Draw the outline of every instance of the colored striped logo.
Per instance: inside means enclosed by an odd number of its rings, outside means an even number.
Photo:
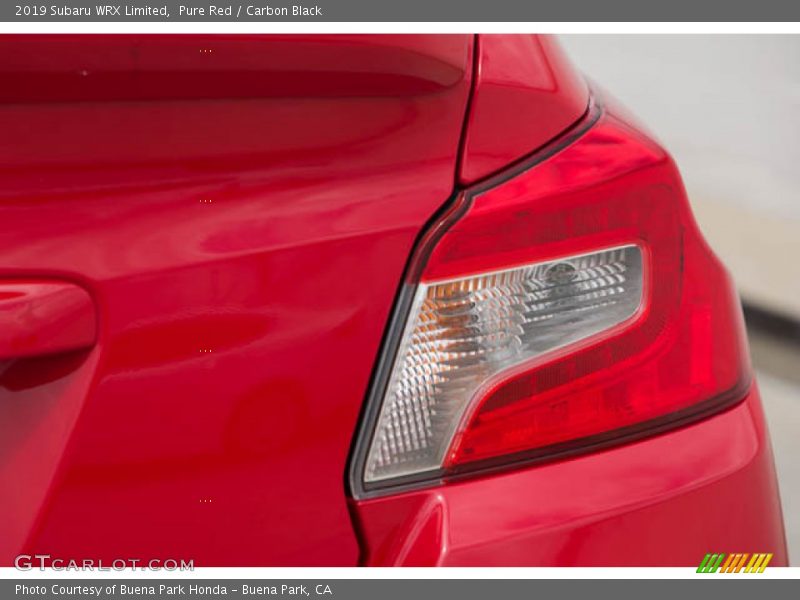
[[[719,553],[707,553],[697,569],[697,573],[737,573],[741,572],[748,573],[763,573],[766,568],[773,557],[773,553],[756,553],[752,554],[744,553],[735,553],[731,554]]]

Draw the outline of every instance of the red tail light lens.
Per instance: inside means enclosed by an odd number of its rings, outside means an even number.
[[[534,159],[532,165],[505,179],[493,181],[465,195],[460,215],[420,251],[405,293],[412,299],[401,310],[402,333],[387,350],[383,377],[378,377],[362,445],[363,455],[357,476],[365,490],[412,481],[446,478],[483,469],[588,450],[658,432],[721,410],[745,396],[748,368],[739,304],[726,272],[706,246],[691,215],[679,177],[670,158],[657,144],[616,116],[605,114],[572,144]]]

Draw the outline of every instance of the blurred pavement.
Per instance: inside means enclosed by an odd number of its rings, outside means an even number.
[[[757,372],[757,378],[762,397],[774,450],[791,564],[800,565],[800,469],[797,464],[800,453],[800,359],[800,341],[792,341],[754,327],[749,327],[749,333],[752,359]]]

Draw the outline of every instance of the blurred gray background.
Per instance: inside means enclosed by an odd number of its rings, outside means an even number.
[[[800,35],[566,35],[559,38],[578,67],[629,107],[671,151],[681,170],[694,211],[707,240],[731,270],[745,304],[752,355],[772,436],[792,564],[800,564],[800,308],[800,84]]]

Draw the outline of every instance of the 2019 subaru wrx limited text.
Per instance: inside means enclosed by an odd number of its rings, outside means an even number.
[[[167,558],[194,560],[195,566],[353,565],[697,565],[707,551],[773,552],[772,566],[788,563],[769,441],[749,360],[738,300],[727,273],[701,238],[671,157],[613,99],[588,86],[548,36],[0,36],[0,464],[0,563],[10,566],[19,554],[98,560]]]

